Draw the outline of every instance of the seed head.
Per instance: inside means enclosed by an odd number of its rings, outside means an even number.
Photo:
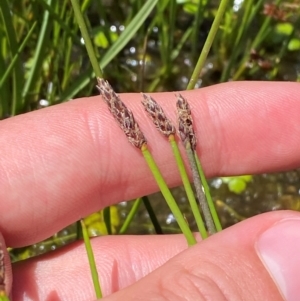
[[[143,93],[142,94],[143,98],[142,103],[146,111],[155,125],[158,130],[164,135],[168,137],[172,134],[174,135],[176,131],[175,128],[171,122],[166,116],[163,110],[159,104],[150,96]]]
[[[187,143],[190,142],[192,149],[195,150],[196,149],[197,141],[193,126],[193,121],[190,107],[186,99],[182,97],[181,93],[176,95],[177,99],[177,103],[176,106],[177,106],[179,129],[179,135],[185,147]]]
[[[130,143],[136,147],[141,149],[142,145],[146,143],[146,139],[141,130],[138,124],[135,120],[131,110],[127,108],[120,98],[114,91],[108,82],[101,78],[97,78],[98,85],[96,86],[105,102],[106,102],[111,113],[127,137]]]

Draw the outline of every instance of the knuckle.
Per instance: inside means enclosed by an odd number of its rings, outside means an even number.
[[[228,276],[224,275],[224,271],[217,267],[206,269],[206,270],[218,270],[217,274],[213,273],[208,273],[203,269],[188,269],[180,267],[177,272],[163,278],[159,286],[159,294],[164,298],[161,300],[184,300],[214,301],[216,300],[221,301],[242,300],[238,290],[227,289],[232,286]]]

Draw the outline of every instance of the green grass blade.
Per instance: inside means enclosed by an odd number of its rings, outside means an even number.
[[[11,88],[9,84],[8,82],[5,86],[4,84],[0,90],[0,96],[1,94],[0,101],[0,119],[4,118],[8,116],[9,116],[9,112],[11,93]],[[5,59],[2,51],[0,51],[0,70],[5,70],[6,66],[6,61]],[[4,33],[0,31],[0,39],[3,40],[3,36],[2,33]]]
[[[176,26],[176,15],[177,5],[176,0],[170,0],[170,2],[169,7],[170,5],[169,11],[170,9],[169,16],[169,32],[168,51],[168,55],[169,53],[168,60],[169,60],[168,64],[168,68],[170,68],[171,63],[170,56],[170,52],[171,54],[173,47],[174,49],[174,38]]]
[[[228,0],[221,0],[218,10],[206,40],[202,50],[195,68],[193,72],[187,87],[187,91],[188,90],[194,89],[196,83],[199,77],[201,71],[205,63],[207,56],[209,52],[215,36],[218,30],[228,2]]]
[[[134,203],[127,216],[120,230],[119,229],[119,234],[123,234],[126,233],[127,230],[132,221],[138,210],[142,202],[142,198],[137,198],[134,202]]]
[[[78,240],[83,239],[83,232],[81,224],[81,222],[79,219],[76,223],[76,236],[75,240]]]
[[[117,55],[126,45],[130,40],[134,36],[138,30],[143,24],[145,20],[150,14],[158,1],[159,0],[148,0],[144,5],[137,15],[134,17],[130,23],[122,33],[118,39],[104,55],[100,61],[100,65],[103,70]],[[82,74],[61,96],[63,101],[65,101],[73,98],[78,92],[89,84],[91,79],[94,75],[92,68],[90,68]]]
[[[22,92],[23,100],[23,105],[25,104],[27,96],[35,86],[38,77],[42,69],[43,59],[44,61],[46,51],[47,43],[49,42],[49,38],[50,30],[52,25],[50,15],[48,11],[44,11],[43,20],[35,52],[34,53],[33,61],[31,70],[30,70],[28,78],[25,84]],[[50,6],[54,5],[55,0],[47,0],[47,4]]]
[[[149,200],[147,196],[145,196],[141,198],[147,211],[149,215],[149,217],[153,225],[156,234],[163,234],[163,231],[159,223],[155,213]]]
[[[127,44],[134,36],[139,29],[144,23],[146,19],[150,14],[155,6],[157,4],[158,0],[148,0],[143,6],[139,12],[136,15],[125,29],[117,40],[103,57],[101,61],[101,65],[104,69],[103,65],[107,65],[110,61],[116,57],[117,55]]]
[[[72,41],[78,45],[81,45],[80,38],[74,33],[74,29],[67,25],[67,22],[60,17],[52,8],[52,7],[45,2],[45,0],[38,0],[38,2],[44,9],[48,11],[50,16],[52,19],[52,21],[56,21],[60,26],[63,30],[65,34],[66,32],[72,39]]]
[[[163,178],[161,173],[152,156],[146,146],[143,146],[142,151],[144,157],[157,183],[168,205],[178,224],[180,228],[186,239],[189,246],[196,244],[196,241],[186,221],[177,204],[166,183]]]
[[[191,27],[187,29],[180,40],[177,44],[176,46],[172,51],[170,56],[172,61],[173,61],[179,56],[182,49],[184,45],[188,39],[191,35],[193,31],[193,28]]]
[[[17,52],[10,63],[0,80],[0,90],[12,71],[20,55],[27,43],[36,26],[37,22],[34,22],[34,23],[30,29],[22,43],[18,49]],[[13,113],[12,115],[14,115]]]
[[[251,49],[257,49],[258,45],[259,46],[266,36],[266,32],[270,32],[270,23],[272,19],[271,15],[270,17],[269,15],[264,21],[260,29],[253,42],[252,41]],[[279,5],[282,0],[278,0],[274,3],[276,6]]]
[[[86,226],[83,220],[81,220],[81,224],[83,237],[88,257],[89,264],[91,272],[94,287],[96,295],[96,296],[98,299],[102,298],[102,294],[99,282],[99,279],[97,270],[94,256],[90,240]]]
[[[84,18],[82,14],[80,6],[78,2],[78,0],[71,0],[75,16],[82,34],[88,54],[91,63],[96,76],[101,78],[103,77],[103,73],[98,62],[98,60],[90,38],[89,35]]]
[[[77,94],[90,83],[91,79],[94,74],[93,70],[91,66],[89,66],[87,70],[81,73],[73,82],[74,83],[64,91],[61,96],[61,101],[67,101],[71,99]]]
[[[0,2],[0,9],[5,28],[6,32],[6,36],[9,42],[11,54],[11,57],[13,57],[17,54],[18,50],[17,34],[16,34],[12,20],[11,12],[8,0],[4,0]],[[16,105],[20,106],[22,102],[22,95],[21,95],[23,79],[22,74],[23,74],[22,69],[22,62],[18,56],[15,63],[15,68],[13,74],[13,83],[12,90],[13,88],[12,102],[15,107]]]
[[[251,19],[251,13],[253,10],[253,1],[255,0],[251,0],[244,2],[244,12],[240,19],[241,19],[241,21],[236,23],[234,27],[237,27],[237,34],[234,43],[233,48],[234,50],[230,56],[227,64],[224,66],[221,77],[220,82],[223,82],[228,81],[230,73],[239,56],[245,50],[243,49],[245,42],[245,41],[241,40],[246,38]],[[255,7],[254,5],[254,10],[255,10],[259,3],[257,3]]]
[[[199,2],[198,0],[198,5],[193,26],[190,27],[191,30],[192,28],[192,47],[191,56],[193,60],[193,63],[196,63],[197,49],[199,42],[199,31],[201,23],[201,20],[203,20],[203,14],[205,10],[205,9],[203,6],[203,1],[201,0]]]
[[[103,213],[103,217],[107,231],[108,235],[112,235],[111,217],[110,207],[106,207],[105,209],[104,207]]]
[[[251,44],[249,48],[250,50],[253,49],[257,49],[265,38],[271,32],[270,23],[273,17],[269,16],[267,17],[266,17],[257,34],[254,40]],[[238,80],[246,69],[246,63],[249,58],[250,54],[249,50],[248,53],[244,56],[242,62],[241,60],[240,66],[233,76],[232,79],[234,80]],[[280,4],[281,0],[278,0],[274,3],[276,6]],[[252,15],[253,19],[256,15]]]

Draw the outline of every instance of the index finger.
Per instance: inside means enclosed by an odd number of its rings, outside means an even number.
[[[30,244],[46,237],[78,219],[113,203],[151,193],[157,190],[157,186],[140,152],[129,144],[121,130],[110,115],[100,96],[85,98],[11,118],[0,123],[0,143],[2,147],[0,162],[0,178],[1,182],[0,197],[3,212],[0,225],[8,246],[20,246]],[[205,170],[208,176],[266,172],[293,168],[299,166],[300,104],[298,98],[300,85],[296,83],[253,82],[234,82],[182,93],[188,100],[192,108],[199,143],[198,150]],[[121,98],[132,110],[148,140],[150,149],[170,187],[180,184],[180,178],[167,141],[159,135],[139,103],[141,99],[140,94],[122,94]],[[160,103],[170,118],[176,123],[175,100],[173,93],[157,93],[152,96]]]

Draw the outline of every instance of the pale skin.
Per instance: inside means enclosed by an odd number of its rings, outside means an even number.
[[[19,247],[38,242],[84,216],[122,200],[128,200],[157,191],[157,187],[139,150],[130,145],[110,114],[100,96],[77,100],[1,121],[0,126],[0,184],[1,213],[0,227],[6,246]],[[189,249],[182,235],[164,236],[117,236],[96,238],[92,240],[105,300],[283,300],[276,286],[255,251],[255,241],[260,233],[286,217],[299,217],[299,212],[281,211],[254,217],[213,236]],[[234,82],[182,93],[191,105],[199,143],[197,149],[207,176],[259,173],[292,169],[300,166],[300,83]],[[14,301],[29,300],[95,300],[83,242],[77,242],[59,251],[14,265],[11,274],[10,266],[6,257],[6,289],[10,291],[12,277],[14,282],[11,295]],[[169,185],[176,186],[180,184],[180,179],[167,141],[156,130],[144,111],[140,94],[120,94],[121,98],[133,112],[149,143],[149,147]],[[157,93],[152,95],[162,106],[172,120],[176,120],[176,99],[173,93]]]

